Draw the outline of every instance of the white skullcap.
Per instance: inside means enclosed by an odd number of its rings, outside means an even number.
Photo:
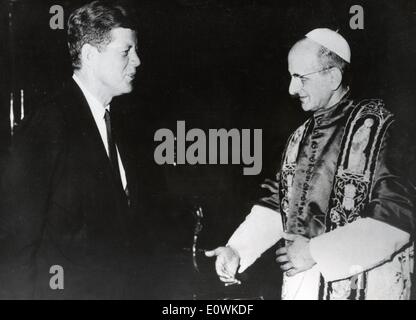
[[[351,53],[349,45],[345,38],[338,33],[330,29],[326,28],[319,28],[313,30],[306,34],[306,37],[323,46],[336,54],[344,60],[350,64],[351,58]]]

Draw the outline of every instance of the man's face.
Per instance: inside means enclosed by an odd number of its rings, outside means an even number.
[[[94,76],[98,86],[112,97],[121,95],[132,91],[132,83],[135,77],[136,69],[140,64],[140,60],[137,54],[137,41],[136,34],[133,30],[124,28],[115,28],[111,30],[111,41],[98,52],[95,59],[93,68]]]
[[[291,78],[289,89],[290,96],[291,95],[299,98],[302,107],[304,111],[315,111],[327,107],[333,93],[330,81],[330,76],[326,71],[322,71],[324,68],[319,61],[317,54],[317,47],[307,41],[296,44],[290,52],[288,58],[288,67]]]

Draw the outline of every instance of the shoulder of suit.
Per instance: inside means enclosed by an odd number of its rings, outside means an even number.
[[[49,132],[59,132],[65,130],[71,113],[71,108],[75,103],[79,103],[79,94],[83,93],[76,93],[77,87],[74,86],[76,85],[69,82],[56,91],[51,93],[44,99],[35,104],[32,111],[27,115],[17,128],[16,132],[21,132],[33,133],[42,131]]]
[[[58,90],[49,94],[47,98],[40,102],[33,112],[33,117],[40,117],[49,119],[53,119],[57,121],[61,120],[65,120],[74,108],[75,105],[79,105],[81,100],[83,96],[81,91],[74,82],[70,81],[66,83]]]

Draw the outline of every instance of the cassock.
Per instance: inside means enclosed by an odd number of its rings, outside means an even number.
[[[266,250],[278,242],[282,237],[283,232],[301,235],[310,239],[310,252],[316,263],[311,269],[291,277],[283,276],[282,299],[409,299],[411,290],[411,275],[413,271],[413,245],[410,235],[414,230],[414,188],[401,174],[395,155],[393,134],[394,116],[384,106],[383,101],[375,99],[355,101],[347,94],[340,102],[328,109],[318,111],[291,135],[288,141],[279,172],[274,181],[270,180],[263,185],[271,192],[257,202],[250,213],[229,240],[228,245],[235,249],[241,257],[240,272],[244,271]]]

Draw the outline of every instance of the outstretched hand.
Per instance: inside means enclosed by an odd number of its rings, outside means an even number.
[[[235,283],[239,281],[234,278],[240,263],[240,258],[238,254],[235,250],[230,247],[219,247],[210,251],[206,251],[205,253],[207,257],[212,257],[216,256],[215,268],[220,280],[226,283]]]

